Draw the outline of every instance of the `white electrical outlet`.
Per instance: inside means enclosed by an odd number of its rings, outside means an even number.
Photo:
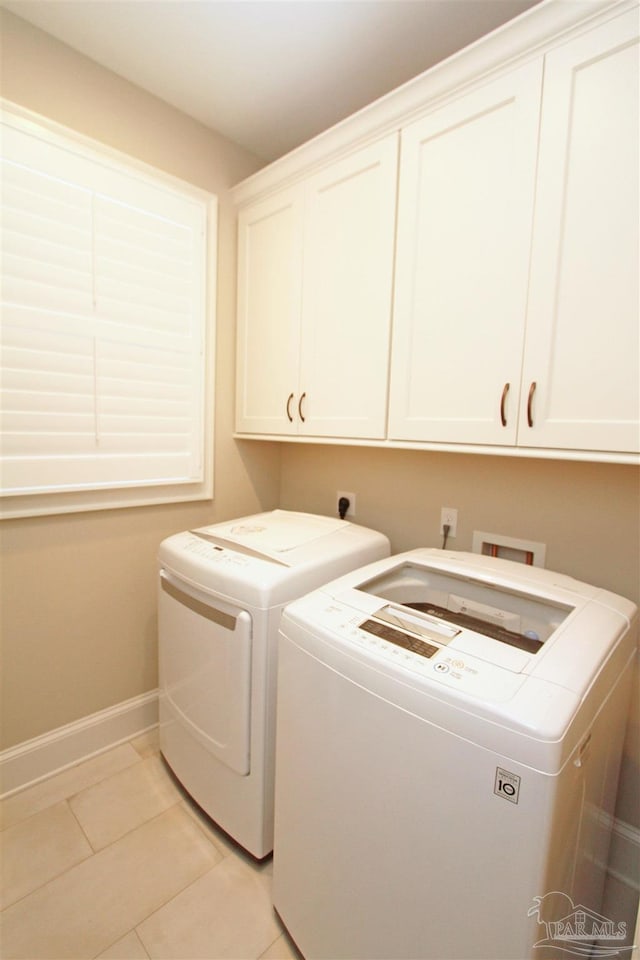
[[[356,513],[356,497],[355,493],[351,492],[337,491],[336,496],[336,513],[339,513],[339,501],[343,496],[349,500],[349,506],[344,519],[355,517]]]
[[[456,538],[458,513],[457,508],[443,507],[441,509],[440,533],[444,536],[444,529],[445,525],[449,525],[448,538]]]

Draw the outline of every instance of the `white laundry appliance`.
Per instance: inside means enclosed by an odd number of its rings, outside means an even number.
[[[283,605],[337,575],[389,554],[389,541],[380,533],[334,518],[277,510],[173,535],[160,544],[158,606],[159,640],[160,745],[164,757],[182,784],[207,814],[254,856],[261,859],[271,851],[273,842],[273,784],[277,631]]]
[[[547,570],[477,555],[421,549],[385,559],[340,578],[287,606],[282,616],[279,655],[273,903],[305,958],[521,960],[532,957],[585,956],[585,941],[603,931],[615,940],[616,930],[598,924],[602,890],[637,639],[636,607],[620,597]],[[582,933],[568,943],[572,919],[583,923]]]

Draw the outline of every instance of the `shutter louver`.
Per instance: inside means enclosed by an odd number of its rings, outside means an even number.
[[[129,172],[77,149],[7,122],[3,124],[2,200],[2,320],[0,366],[2,397],[2,495],[202,482],[203,476],[206,203],[133,171]]]

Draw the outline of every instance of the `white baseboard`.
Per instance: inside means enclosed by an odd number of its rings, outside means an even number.
[[[632,945],[637,944],[640,933],[640,919],[638,911],[640,884],[640,829],[621,820],[613,820],[612,826],[611,842],[608,867],[603,895],[602,915],[616,922],[623,922],[626,926],[626,936],[621,950],[615,956],[626,957],[632,951],[633,960],[640,960],[640,952]],[[603,945],[610,947],[611,943],[603,940]]]
[[[636,892],[640,893],[640,830],[634,826],[620,820],[613,820],[612,829],[608,873]]]
[[[154,690],[39,736],[0,753],[0,796],[5,797],[23,788],[131,738],[157,725],[158,721],[158,690]]]

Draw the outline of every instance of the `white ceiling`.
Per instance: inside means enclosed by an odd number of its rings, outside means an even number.
[[[12,0],[0,4],[106,67],[238,143],[266,161],[278,157],[535,4],[539,0]]]

